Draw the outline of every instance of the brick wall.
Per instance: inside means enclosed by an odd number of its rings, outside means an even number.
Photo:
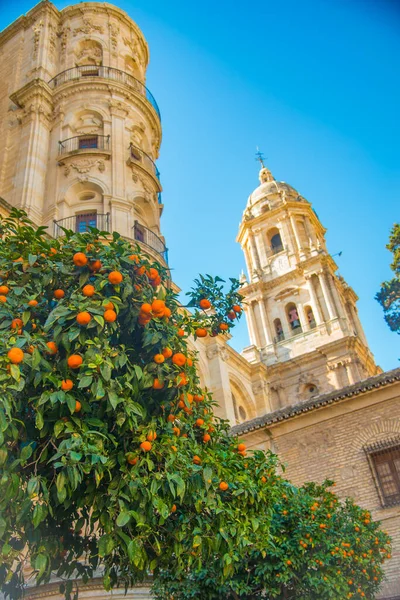
[[[392,559],[388,561],[386,571],[387,579],[378,598],[400,597],[400,505],[390,508],[383,508],[372,471],[364,448],[372,443],[400,437],[400,382],[396,384],[361,394],[355,398],[347,399],[281,422],[242,437],[248,443],[249,447],[270,448],[276,452],[287,466],[286,475],[294,484],[300,484],[306,481],[315,481],[320,482],[327,478],[335,479],[337,494],[342,497],[350,496],[360,505],[371,511],[374,519],[382,521],[382,529],[387,530],[393,541]]]

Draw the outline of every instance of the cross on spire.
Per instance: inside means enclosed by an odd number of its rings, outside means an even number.
[[[258,145],[256,148],[257,151],[255,155],[256,157],[256,161],[260,162],[262,168],[265,168],[264,162],[265,158],[262,152],[260,151]]]

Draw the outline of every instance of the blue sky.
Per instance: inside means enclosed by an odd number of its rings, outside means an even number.
[[[390,228],[399,217],[400,166],[400,124],[399,120],[400,92],[398,61],[400,54],[400,9],[392,1],[342,0],[270,0],[246,3],[204,0],[200,3],[177,0],[120,0],[117,5],[128,12],[141,28],[149,44],[151,57],[147,83],[162,112],[163,141],[159,163],[164,189],[162,229],[167,239],[174,280],[185,290],[199,272],[236,277],[244,266],[244,258],[235,238],[248,195],[258,184],[258,168],[254,155],[257,144],[261,148],[276,179],[288,182],[312,203],[327,230],[329,252],[344,252],[337,260],[340,272],[360,297],[358,309],[372,350],[384,370],[399,366],[400,336],[390,332],[383,320],[381,308],[373,298],[383,280],[390,277],[390,254],[385,248]],[[31,8],[33,3],[23,0],[17,3],[0,1],[0,29]],[[244,321],[238,328],[231,343],[239,350],[249,342]],[[55,2],[60,9],[72,2]]]

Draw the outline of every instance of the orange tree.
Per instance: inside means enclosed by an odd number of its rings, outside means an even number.
[[[0,222],[0,583],[4,593],[16,599],[22,595],[25,562],[30,561],[36,583],[45,583],[54,574],[65,581],[60,588],[70,597],[76,575],[86,582],[101,565],[105,589],[132,585],[152,572],[156,578],[173,564],[175,576],[182,577],[212,560],[216,579],[221,583],[241,570],[243,560],[259,552],[262,557],[271,540],[277,507],[289,486],[277,473],[277,457],[259,451],[247,457],[245,448],[230,436],[227,424],[214,417],[212,396],[200,386],[196,371],[196,356],[188,349],[187,336],[223,335],[242,314],[236,279],[225,294],[219,278],[201,277],[190,293],[191,315],[182,308],[170,286],[166,269],[152,262],[115,232],[111,237],[96,230],[77,235],[67,230],[61,240],[49,240],[43,228],[35,228],[21,211]]]
[[[235,553],[236,567],[234,575],[222,582],[218,573],[218,565],[210,561],[203,562],[200,569],[187,571],[184,577],[176,574],[173,568],[157,572],[153,590],[156,600],[188,600],[200,597],[204,600],[238,600],[284,599],[289,600],[342,600],[346,598],[375,598],[383,577],[382,564],[390,555],[390,546],[387,534],[381,531],[378,524],[371,521],[370,513],[362,509],[349,500],[342,502],[329,490],[333,482],[328,481],[321,485],[309,483],[298,489],[286,482],[282,493],[276,497],[268,536],[262,551],[257,550],[245,554]]]

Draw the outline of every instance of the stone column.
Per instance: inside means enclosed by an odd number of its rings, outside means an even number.
[[[310,294],[311,301],[311,305],[317,326],[323,323],[323,319],[321,313],[318,303],[318,299],[312,282],[312,277],[308,277],[306,280],[306,285],[308,290]]]
[[[246,266],[250,281],[252,280],[252,267],[250,258],[248,250],[246,246],[244,245],[242,248],[244,254]]]
[[[351,362],[346,362],[345,367],[347,374],[350,386],[356,382],[353,371],[352,364]]]
[[[322,292],[324,297],[328,312],[330,321],[331,320],[335,318],[336,318],[335,310],[331,299],[330,292],[327,285],[325,278],[325,273],[321,271],[318,275],[321,286]]]
[[[297,304],[297,307],[300,323],[303,331],[309,331],[310,327],[307,316],[305,312],[303,304]]]
[[[264,334],[265,343],[266,347],[272,343],[271,333],[269,327],[268,318],[265,305],[263,298],[259,298],[258,301],[260,312],[263,330]]]
[[[303,253],[300,240],[297,229],[296,223],[294,218],[293,215],[290,215],[290,220],[291,226],[293,231],[297,246],[299,252],[302,253]]]
[[[253,263],[253,271],[256,270],[260,269],[260,262],[258,253],[255,241],[254,236],[251,231],[249,233],[250,250],[251,254]]]
[[[216,415],[222,418],[230,421],[231,425],[236,425],[236,420],[234,410],[230,380],[226,364],[226,360],[230,357],[223,341],[215,337],[212,343],[208,345],[206,352],[208,363],[210,382],[210,389],[218,405],[216,408]]]
[[[258,257],[259,255],[261,269],[262,268],[263,268],[267,265],[268,261],[266,253],[265,243],[263,239],[262,233],[260,229],[257,229],[254,234],[254,236]]]
[[[249,333],[250,341],[251,345],[259,347],[257,336],[256,324],[255,321],[253,308],[250,302],[247,306],[245,305],[245,311],[247,322]]]

